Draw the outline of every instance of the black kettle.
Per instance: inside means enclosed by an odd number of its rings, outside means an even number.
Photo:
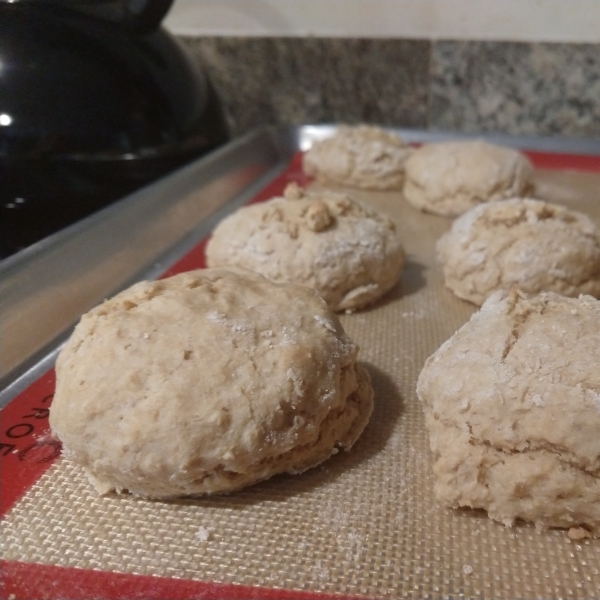
[[[122,197],[227,141],[228,133],[218,100],[207,78],[182,45],[159,25],[174,0],[0,0],[0,258],[6,257]]]

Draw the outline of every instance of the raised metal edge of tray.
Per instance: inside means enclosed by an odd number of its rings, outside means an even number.
[[[156,182],[22,251],[0,263],[0,407],[5,405],[53,364],[57,352],[82,314],[108,297],[140,280],[156,278],[204,238],[224,215],[246,202],[286,167],[299,146],[297,128],[263,128],[231,142]]]
[[[300,126],[263,127],[182,168],[174,173],[7,259],[0,263],[0,407],[5,405],[53,364],[57,353],[81,315],[104,299],[140,280],[156,278],[204,238],[222,217],[247,201],[286,168],[295,152],[308,149],[314,141],[331,136],[335,130],[335,125],[306,125]],[[429,131],[388,127],[410,142],[419,143],[458,139],[483,138],[491,142],[522,149],[579,154],[600,155],[600,140],[555,138]]]

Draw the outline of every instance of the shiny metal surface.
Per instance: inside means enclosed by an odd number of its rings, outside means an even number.
[[[229,144],[219,150],[88,218],[32,246],[0,263],[0,390],[0,405],[4,404],[16,393],[14,385],[17,380],[24,385],[22,376],[66,337],[80,315],[107,297],[139,280],[158,276],[206,235],[223,213],[246,201],[286,166],[297,147],[296,131],[276,131],[264,129]]]

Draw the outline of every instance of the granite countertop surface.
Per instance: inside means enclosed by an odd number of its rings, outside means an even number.
[[[408,40],[399,39],[184,37],[180,39],[207,73],[221,100],[232,135],[239,135],[262,124],[353,123],[364,122],[389,126],[482,132],[595,138],[600,136],[600,45],[531,43]]]

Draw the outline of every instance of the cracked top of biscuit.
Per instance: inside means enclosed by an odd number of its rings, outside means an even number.
[[[600,323],[600,301],[588,296],[569,298],[550,292],[530,297],[514,289],[509,292],[497,292],[488,299],[479,312],[429,359],[419,380],[419,393],[432,413],[445,423],[467,424],[473,444],[485,444],[507,453],[531,452],[542,449],[557,453],[564,462],[600,476]]]
[[[517,518],[533,522],[537,528],[579,526],[600,535],[600,339],[600,301],[588,296],[569,298],[550,292],[530,297],[514,289],[493,294],[476,314],[427,360],[418,380],[417,391],[424,407],[436,474],[435,491],[439,500],[451,507],[466,506],[486,509],[490,517],[511,526]]]

